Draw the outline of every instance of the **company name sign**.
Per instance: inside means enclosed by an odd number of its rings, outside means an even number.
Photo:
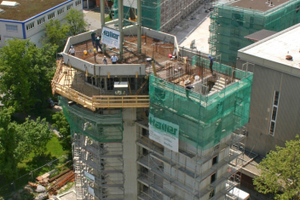
[[[155,117],[151,114],[149,114],[149,138],[159,143],[165,147],[170,149],[176,152],[178,152],[178,145],[179,131],[179,127],[178,125]]]
[[[110,47],[112,47],[119,48],[120,40],[120,32],[112,29],[106,28],[108,27],[103,27],[102,32],[101,42],[104,44],[105,44]]]

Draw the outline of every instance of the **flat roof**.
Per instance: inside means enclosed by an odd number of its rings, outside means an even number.
[[[258,31],[244,37],[244,38],[252,40],[256,42],[266,38],[276,33],[275,31],[265,30],[267,29],[263,29],[259,31]]]
[[[41,13],[60,4],[64,2],[66,2],[66,0],[50,0],[52,1],[46,0],[29,0],[31,1],[25,0],[13,0],[18,3],[20,4],[18,5],[13,7],[9,6],[1,6],[0,4],[0,10],[3,9],[4,11],[0,13],[0,19],[23,21]]]
[[[239,1],[232,3],[231,6],[245,8],[250,9],[257,10],[265,12],[276,7],[281,5],[291,0],[272,0],[269,2],[273,2],[273,6],[270,6],[268,2],[268,0],[239,0]]]
[[[273,35],[253,44],[246,47],[238,51],[238,56],[240,59],[249,61],[265,67],[271,68],[275,70],[280,71],[294,75],[300,76],[300,24],[291,27]],[[291,60],[287,60],[285,56],[290,55],[294,58]]]

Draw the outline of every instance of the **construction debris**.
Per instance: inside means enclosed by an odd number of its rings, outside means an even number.
[[[38,185],[36,191],[37,193],[41,193],[46,191],[46,188],[41,185]]]

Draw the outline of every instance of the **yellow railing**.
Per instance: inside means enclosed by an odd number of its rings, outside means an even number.
[[[62,67],[58,66],[58,67],[54,76],[51,84],[52,88],[52,93],[54,94],[56,93],[65,97],[89,109],[94,111],[98,108],[145,108],[149,107],[149,95],[128,95],[124,96],[106,95],[95,95],[91,97],[83,94],[67,86],[59,84],[60,81],[64,75],[62,72]]]

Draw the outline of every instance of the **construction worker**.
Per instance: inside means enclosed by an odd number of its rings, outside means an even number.
[[[103,62],[103,64],[107,65],[107,59],[105,55],[102,60]]]
[[[212,74],[213,76],[213,68],[212,70],[213,63],[213,59],[211,55],[209,55],[208,58],[210,59],[210,63],[209,67]]]
[[[73,55],[74,57],[75,55],[75,50],[73,46],[73,44],[69,50],[69,54]]]
[[[95,46],[96,34],[94,30],[93,30],[91,34],[92,44],[95,48]]]
[[[112,57],[111,55],[112,64],[116,64],[117,60],[118,62],[118,58],[114,53]]]
[[[102,52],[102,48],[100,42],[100,37],[98,36],[95,41],[96,45],[96,49],[99,53],[98,46]]]

